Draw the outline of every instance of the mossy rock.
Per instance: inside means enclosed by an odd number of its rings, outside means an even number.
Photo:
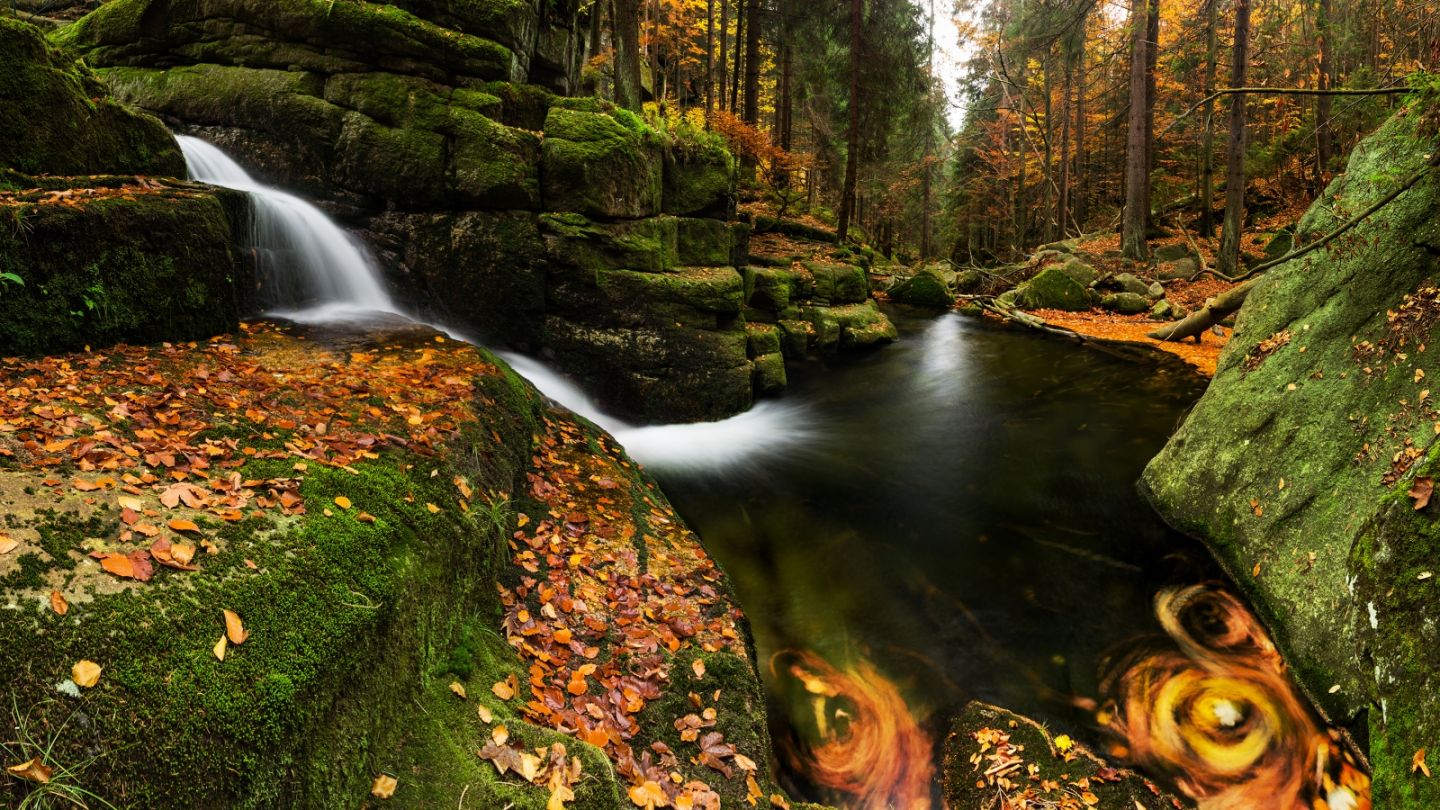
[[[74,205],[24,201],[24,197],[0,201],[0,272],[17,275],[24,283],[0,285],[0,355],[36,354],[105,346],[113,343],[203,339],[235,329],[244,301],[240,293],[243,269],[231,247],[241,242],[248,226],[247,203],[240,193],[180,185],[161,189],[135,187],[105,190],[93,198],[77,197]]]
[[[603,270],[595,273],[599,297],[597,303],[622,323],[633,317],[636,325],[648,324],[660,326],[679,325],[715,329],[722,319],[728,321],[739,314],[742,306],[743,284],[739,273],[729,267],[702,267],[698,268],[677,268],[667,273],[645,273],[626,270]]]
[[[763,355],[777,353],[782,351],[782,333],[778,325],[763,323],[745,323],[745,329],[747,336],[747,353],[752,359]]]
[[[783,354],[777,352],[758,356],[752,360],[754,371],[754,388],[757,396],[772,396],[783,392],[787,384],[784,359]]]
[[[1096,282],[1100,274],[1092,266],[1077,258],[1071,258],[1062,265],[1060,270],[1082,287],[1088,287]]]
[[[136,112],[110,98],[98,79],[70,56],[50,46],[39,29],[10,17],[0,17],[0,109],[0,167],[30,174],[90,175],[110,173],[184,176],[184,161],[174,140],[157,119]]]
[[[1130,292],[1118,292],[1104,295],[1100,301],[1100,307],[1122,314],[1136,314],[1148,311],[1151,306],[1149,299],[1145,296]]]
[[[625,269],[649,272],[661,272],[674,267],[678,260],[678,219],[670,217],[655,217],[625,222],[605,223],[592,221],[579,214],[543,214],[539,221],[549,259],[557,265],[589,272],[604,269]]]
[[[926,267],[919,270],[913,275],[900,281],[889,289],[888,294],[891,299],[897,302],[935,309],[946,309],[954,304],[955,298],[941,272],[933,268]]]
[[[1181,802],[1133,771],[1113,767],[1088,748],[1073,741],[1066,735],[1056,735],[1034,720],[993,705],[972,700],[952,719],[943,746],[943,793],[948,806],[958,808],[982,807],[998,799],[1001,806],[1063,806],[1077,801],[1073,786],[1083,784],[1087,793],[1083,806],[1109,810],[1147,810],[1182,806]],[[999,745],[1005,745],[1007,761],[1019,761],[1024,778],[1010,778],[1003,783],[985,774]]]
[[[737,164],[729,152],[717,143],[696,143],[686,142],[672,143],[664,154],[662,209],[666,213],[684,216],[727,216],[734,206],[737,171]]]
[[[864,302],[869,296],[869,284],[864,270],[858,266],[847,264],[832,264],[808,262],[804,265],[813,278],[813,290],[808,293],[826,304],[843,304]]]
[[[160,66],[178,62],[207,63],[285,70],[297,69],[329,75],[380,70],[453,83],[462,76],[476,81],[520,79],[514,53],[495,41],[445,28],[396,6],[356,0],[335,3],[328,0],[216,0],[202,5],[184,0],[113,0],[57,34],[57,39],[87,56],[92,63],[105,66]]]
[[[679,217],[675,222],[677,263],[682,265],[703,266],[726,266],[732,264],[733,244],[733,231],[729,224],[721,220],[709,218]]]
[[[779,313],[790,305],[794,284],[794,273],[787,268],[758,267],[753,266],[744,268],[743,273],[746,280],[747,301],[750,306],[775,313]]]
[[[1433,579],[1419,577],[1434,568],[1435,504],[1417,512],[1407,490],[1434,472],[1434,425],[1439,419],[1426,392],[1440,371],[1433,348],[1440,344],[1434,245],[1440,244],[1440,183],[1432,174],[1326,247],[1265,272],[1249,295],[1205,395],[1142,476],[1142,490],[1171,525],[1204,541],[1267,624],[1297,680],[1333,721],[1368,725],[1375,807],[1440,807],[1440,782],[1414,777],[1411,756],[1440,736],[1435,627],[1423,618],[1440,610]],[[1435,103],[1415,101],[1354,149],[1348,166],[1297,224],[1296,243],[1310,243],[1395,189],[1401,180],[1425,165],[1435,148]]]
[[[1089,304],[1086,288],[1078,283],[1058,266],[1053,265],[1045,268],[1018,288],[1020,291],[1017,297],[1019,305],[1027,309],[1056,309],[1070,311],[1078,311],[1088,308]]]
[[[753,402],[752,370],[746,353],[747,337],[744,328],[723,329],[647,326],[618,326],[587,323],[579,313],[572,318],[548,314],[545,319],[546,343],[552,349],[559,368],[581,380],[611,412],[651,421],[708,421],[733,415],[749,408]]]
[[[822,354],[832,354],[837,351],[865,347],[893,341],[899,336],[896,329],[872,299],[863,303],[837,306],[816,306],[805,309],[805,315],[813,327],[814,347]]]
[[[572,212],[603,218],[635,218],[652,216],[660,212],[662,169],[662,151],[658,136],[643,125],[628,122],[618,113],[594,112],[557,106],[551,108],[546,120],[541,169],[543,198],[546,210]]]

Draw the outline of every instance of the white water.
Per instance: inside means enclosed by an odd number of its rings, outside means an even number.
[[[275,283],[286,286],[284,308],[267,313],[309,324],[357,324],[376,319],[377,314],[397,315],[442,331],[454,339],[480,344],[459,331],[402,314],[382,286],[377,266],[368,251],[310,203],[256,181],[228,155],[208,142],[189,136],[177,136],[192,179],[247,192],[252,200],[254,225],[251,241]],[[799,406],[768,402],[733,417],[715,422],[637,427],[603,412],[577,385],[532,358],[512,353],[500,353],[504,359],[548,397],[587,418],[616,437],[632,457],[655,469],[716,470],[759,461],[770,454],[790,451],[814,439],[813,427]]]
[[[399,313],[381,282],[378,269],[370,253],[314,206],[297,197],[258,182],[224,152],[200,138],[176,136],[186,160],[191,179],[248,192],[252,203],[252,245],[262,260],[262,271],[284,280],[286,301],[277,302],[283,309],[271,313],[306,322],[333,322],[363,312]]]

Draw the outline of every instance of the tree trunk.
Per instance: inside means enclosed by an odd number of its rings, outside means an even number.
[[[1085,31],[1082,23],[1077,56],[1077,83],[1075,125],[1075,177],[1074,210],[1073,215],[1077,228],[1083,232],[1087,212],[1086,183],[1086,164],[1087,158],[1085,136],[1086,129],[1085,106],[1086,96]]]
[[[759,20],[760,0],[747,0],[746,20],[747,24],[745,43],[745,61],[743,103],[743,120],[753,126],[758,124],[759,118],[758,96],[761,67],[760,62],[760,29]]]
[[[860,81],[862,53],[863,0],[851,0],[850,17],[850,79],[849,86],[846,166],[837,227],[837,243],[842,243],[846,240],[851,219],[858,174],[860,116]]]
[[[922,187],[922,216],[920,242],[920,259],[923,263],[929,259],[932,251],[931,236],[932,175],[934,170],[931,164],[934,135],[934,123],[927,115],[922,157],[923,164]],[[934,75],[934,44],[935,0],[930,0],[927,33],[927,92],[931,91]]]
[[[1317,197],[1323,191],[1333,148],[1330,123],[1332,102],[1331,96],[1322,94],[1316,97],[1315,114],[1316,164],[1314,193]],[[1333,79],[1331,32],[1329,16],[1329,0],[1318,0],[1317,11],[1317,35],[1319,39],[1319,73],[1317,87],[1322,90],[1331,90]]]
[[[719,83],[718,102],[719,108],[725,108],[727,95],[728,81],[728,54],[729,6],[730,0],[719,0],[721,11],[720,27],[718,79]]]
[[[1226,277],[1235,275],[1239,267],[1241,234],[1244,224],[1244,203],[1245,181],[1244,165],[1246,132],[1246,95],[1238,93],[1232,96],[1227,150],[1226,205],[1219,252],[1217,258],[1217,270]],[[1250,11],[1249,0],[1235,0],[1235,28],[1231,87],[1245,87],[1247,70]]]
[[[1201,213],[1198,230],[1206,238],[1213,235],[1215,226],[1213,210],[1214,204],[1214,99],[1209,99],[1204,106],[1204,132],[1201,149],[1199,191]],[[1218,60],[1217,11],[1219,0],[1206,0],[1205,10],[1206,18],[1206,62],[1204,78],[1204,91],[1207,98],[1213,94]]]
[[[1062,239],[1068,237],[1069,226],[1071,166],[1070,159],[1070,112],[1073,100],[1074,61],[1073,54],[1067,51],[1064,55],[1065,61],[1061,118],[1059,185],[1057,211],[1058,228]]]
[[[730,91],[730,110],[732,114],[740,110],[740,95],[742,60],[742,50],[744,46],[747,21],[747,5],[750,0],[736,0],[736,29],[732,81]]]
[[[615,76],[615,102],[623,108],[638,112],[642,110],[642,99],[639,42],[639,0],[613,0],[612,15],[616,53]]]
[[[715,0],[707,0],[705,68],[706,72],[705,83],[705,113],[707,118],[713,109],[714,97],[714,8]]]
[[[1138,260],[1148,259],[1148,245],[1146,239],[1149,213],[1147,136],[1146,125],[1149,120],[1146,68],[1148,64],[1148,39],[1149,1],[1135,0],[1130,19],[1132,44],[1129,85],[1130,106],[1125,159],[1125,178],[1126,194],[1122,225],[1121,249],[1124,256]]]
[[[1042,159],[1043,215],[1042,232],[1044,243],[1054,241],[1057,202],[1053,180],[1053,151],[1052,78],[1053,58],[1048,56],[1042,61],[1045,132]]]
[[[1146,114],[1145,129],[1145,189],[1144,198],[1146,202],[1147,222],[1147,232],[1153,223],[1150,219],[1151,207],[1153,203],[1153,190],[1152,179],[1157,162],[1157,154],[1154,131],[1154,112],[1157,101],[1157,86],[1158,44],[1160,24],[1160,0],[1149,0],[1149,14],[1147,19],[1146,50],[1146,91],[1145,110]]]

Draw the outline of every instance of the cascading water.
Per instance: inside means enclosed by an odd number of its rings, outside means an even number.
[[[268,303],[289,318],[305,321],[327,321],[358,312],[400,313],[381,283],[378,270],[368,251],[311,204],[295,196],[261,184],[220,149],[199,138],[177,135],[191,179],[247,192],[252,202],[252,244],[260,263],[259,272],[270,284]]]
[[[454,329],[416,319],[398,309],[382,285],[377,265],[368,251],[314,206],[295,196],[257,182],[241,166],[216,146],[193,136],[176,135],[192,179],[249,193],[253,211],[252,246],[260,260],[260,272],[267,283],[270,314],[305,323],[354,323],[379,313],[397,315],[439,330],[456,339],[480,345],[475,340]],[[606,414],[574,384],[534,359],[506,352],[502,356],[545,395],[589,419],[613,434],[633,457],[654,468],[713,470],[756,461],[771,453],[790,452],[812,438],[803,412],[794,406],[766,403],[729,419],[707,423],[636,427]]]

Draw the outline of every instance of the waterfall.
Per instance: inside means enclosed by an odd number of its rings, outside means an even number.
[[[247,192],[251,198],[253,222],[251,246],[259,258],[261,275],[268,283],[272,315],[306,323],[366,323],[376,314],[394,314],[477,346],[482,344],[457,329],[420,320],[401,311],[384,290],[377,265],[368,250],[312,205],[295,196],[257,182],[229,156],[213,145],[196,137],[177,135],[191,179]],[[636,427],[603,412],[577,385],[535,360],[512,353],[499,354],[546,396],[585,417],[614,435],[634,458],[654,468],[712,470],[757,462],[772,454],[791,451],[814,438],[805,411],[796,405],[765,403],[729,419],[704,423]]]
[[[268,303],[282,311],[275,312],[297,320],[331,320],[340,315],[365,311],[399,313],[383,286],[377,266],[369,252],[314,206],[297,197],[259,183],[219,148],[195,137],[175,136],[183,152],[191,179],[247,192],[251,200],[253,220],[251,242],[259,261],[258,271],[271,285]]]

